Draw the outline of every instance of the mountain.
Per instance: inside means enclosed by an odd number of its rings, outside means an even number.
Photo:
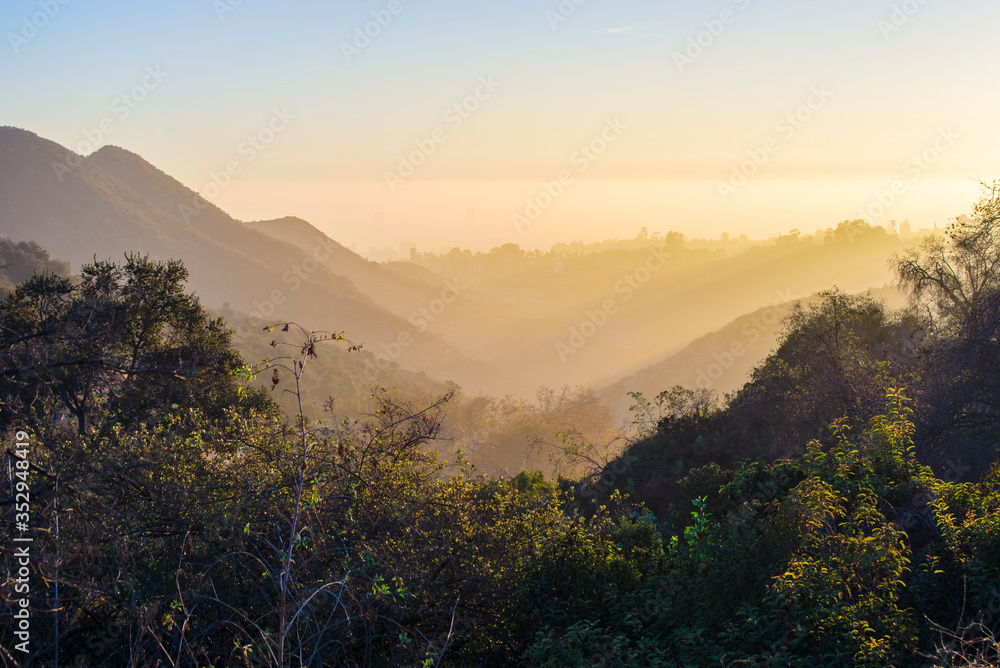
[[[348,279],[318,264],[297,245],[273,238],[237,220],[135,154],[116,147],[105,147],[88,157],[80,156],[57,144],[20,129],[5,127],[0,128],[0,234],[15,241],[35,241],[56,257],[70,261],[74,270],[95,258],[119,260],[127,253],[139,252],[159,260],[182,259],[190,272],[190,286],[208,306],[249,314],[235,325],[247,330],[278,320],[294,320],[312,329],[343,330],[351,340],[368,344],[372,364],[428,371],[437,379],[454,381],[472,390],[487,389],[506,376],[436,335],[383,308]]]
[[[525,251],[511,243],[478,255],[457,249],[439,256],[416,254],[407,262],[375,263],[360,257],[305,221],[294,217],[244,224],[132,152],[108,146],[85,158],[22,129],[0,128],[0,234],[16,241],[36,241],[54,257],[69,260],[75,269],[94,258],[119,260],[126,252],[142,252],[156,259],[182,258],[191,273],[190,285],[207,305],[237,315],[234,325],[248,331],[279,319],[297,321],[311,328],[344,331],[351,340],[365,343],[366,381],[395,368],[427,373],[432,381],[452,380],[469,392],[530,396],[540,385],[603,387],[638,369],[658,365],[707,332],[725,327],[743,313],[836,286],[853,293],[891,280],[887,259],[903,246],[899,237],[857,221],[844,221],[824,238],[796,233],[731,253],[685,245],[682,235],[650,236],[597,253]],[[717,379],[727,388],[737,381],[736,362]],[[750,348],[739,357],[748,358],[762,351]]]
[[[615,410],[624,413],[632,403],[628,393],[638,391],[651,401],[661,392],[679,384],[695,390],[701,388],[712,390],[721,399],[743,386],[756,366],[776,349],[782,337],[783,322],[797,303],[806,306],[819,302],[819,295],[813,295],[806,299],[782,302],[742,315],[723,327],[694,341],[678,352],[657,363],[646,367],[616,382],[600,388],[597,392],[603,403]],[[907,301],[894,287],[887,287],[867,291],[872,297],[884,301],[889,308],[902,308]]]
[[[599,389],[597,393],[604,403],[615,410],[624,412],[630,404],[629,392],[640,392],[651,401],[661,392],[679,384],[694,389],[702,388],[712,390],[720,398],[742,386],[755,366],[777,347],[782,319],[788,315],[795,302],[784,302],[741,316],[719,330],[701,337],[659,363],[648,366],[629,376]]]
[[[386,265],[367,260],[332,239],[306,221],[295,217],[287,217],[276,220],[247,222],[246,227],[272,238],[292,244],[307,255],[313,257],[334,274],[346,277],[383,307],[401,317],[408,318],[415,309],[437,297],[447,280],[427,270],[419,278],[394,271]]]
[[[746,312],[802,297],[836,286],[851,293],[883,285],[893,279],[888,259],[904,245],[900,237],[859,221],[844,221],[825,236],[794,234],[759,243],[734,254],[687,245],[681,234],[646,238],[631,246],[611,239],[603,250],[585,254],[574,250],[542,252],[525,250],[508,243],[487,253],[474,254],[456,249],[442,255],[417,254],[412,260],[441,275],[453,277],[489,298],[489,303],[517,315],[499,330],[504,336],[487,350],[476,349],[478,357],[534,380],[538,384],[601,387],[633,371],[657,363],[674,354],[695,339],[720,328]],[[454,331],[447,336],[464,347],[472,345]]]
[[[474,356],[507,371],[507,381],[497,389],[530,397],[541,384],[564,382],[559,372],[543,375],[535,357],[547,355],[548,349],[538,344],[539,339],[562,333],[566,325],[561,320],[525,312],[534,304],[495,296],[490,290],[454,273],[439,273],[412,262],[402,261],[378,263],[364,259],[331,239],[307,222],[298,218],[288,217],[281,219],[246,223],[249,227],[277,239],[288,241],[307,254],[314,254],[320,249],[323,265],[334,273],[348,277],[381,306],[421,328],[440,334]]]

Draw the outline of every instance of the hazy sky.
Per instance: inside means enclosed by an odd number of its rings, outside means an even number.
[[[129,2],[118,0],[5,0],[0,6],[0,123],[22,127],[84,153],[108,142],[134,151],[244,220],[299,214],[340,240],[366,247],[413,239],[425,247],[460,245],[483,247],[510,240],[532,248],[563,240],[634,236],[641,226],[696,236],[810,231],[865,214],[874,224],[907,217],[920,228],[966,211],[977,195],[974,179],[1000,177],[1000,50],[995,37],[1000,5],[979,0],[693,1],[587,0],[418,0],[340,1],[188,0]]]

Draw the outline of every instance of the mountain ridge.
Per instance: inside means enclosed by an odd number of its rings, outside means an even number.
[[[504,375],[439,336],[419,329],[406,320],[384,309],[347,279],[319,266],[306,277],[293,281],[291,271],[309,258],[291,243],[277,240],[255,230],[208,203],[189,223],[184,220],[181,207],[194,201],[199,195],[134,153],[117,147],[105,147],[86,158],[32,132],[8,127],[0,129],[0,231],[15,240],[35,241],[56,257],[70,261],[75,270],[94,259],[115,259],[136,251],[157,260],[182,259],[190,273],[189,285],[210,307],[224,307],[250,314],[242,326],[250,329],[277,319],[295,319],[318,329],[344,330],[352,340],[372,343],[403,338],[411,343],[399,355],[385,361],[416,371],[427,371],[440,380],[452,380],[475,391]]]

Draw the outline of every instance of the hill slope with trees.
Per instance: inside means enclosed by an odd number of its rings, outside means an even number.
[[[248,227],[133,153],[108,146],[85,158],[29,132],[12,128],[0,128],[0,198],[6,203],[0,214],[0,231],[13,241],[35,241],[53,256],[69,261],[74,270],[94,259],[120,261],[126,253],[140,253],[158,261],[182,260],[190,274],[190,286],[209,307],[228,310],[239,318],[231,322],[242,330],[260,329],[271,322],[308,316],[331,329],[351,330],[353,336],[372,350],[386,358],[378,366],[431,371],[438,381],[452,380],[470,388],[490,387],[506,374],[460,350],[456,345],[383,308],[344,276],[334,274],[320,262],[326,248],[315,247],[306,252]],[[383,343],[398,346],[400,338],[408,343],[399,355],[387,355],[378,345]]]
[[[250,365],[232,348],[232,332],[185,289],[184,265],[133,256],[123,264],[92,262],[75,282],[48,272],[25,279],[0,305],[0,429],[4,430],[10,487],[0,503],[23,517],[34,537],[24,599],[31,611],[32,665],[204,665],[887,666],[996,666],[1000,576],[1000,478],[997,419],[1000,333],[1000,191],[991,190],[969,218],[895,260],[900,283],[914,298],[913,308],[894,312],[873,298],[831,290],[814,303],[792,309],[778,347],[724,405],[688,388],[673,388],[648,401],[636,395],[636,438],[612,461],[588,458],[588,442],[568,433],[565,453],[590,464],[590,472],[552,480],[528,470],[506,478],[483,475],[460,457],[446,463],[437,455],[453,390],[415,404],[378,391],[365,413],[348,420],[323,421],[305,411],[304,381],[324,348],[359,353],[342,335],[286,324],[273,327],[273,356]],[[0,655],[10,666],[17,662],[15,625],[0,627]],[[0,613],[14,620],[21,598],[6,596]],[[298,416],[288,419],[275,400],[298,403]],[[0,537],[11,545],[15,529],[4,523]],[[17,573],[12,552],[4,553],[8,573]]]

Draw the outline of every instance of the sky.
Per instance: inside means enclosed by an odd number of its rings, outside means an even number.
[[[724,232],[762,237],[798,229],[809,232],[862,216],[874,225],[907,218],[915,228],[944,225],[979,198],[978,181],[1000,178],[1000,50],[995,39],[1000,4],[968,0],[841,0],[822,3],[782,0],[461,0],[286,0],[184,0],[133,2],[118,0],[4,0],[0,7],[0,124],[21,127],[85,154],[108,143],[132,150],[244,221],[297,215],[362,252],[412,241],[426,251],[459,246],[480,249],[511,242],[533,249],[561,241],[633,237],[641,229],[712,238]]]

